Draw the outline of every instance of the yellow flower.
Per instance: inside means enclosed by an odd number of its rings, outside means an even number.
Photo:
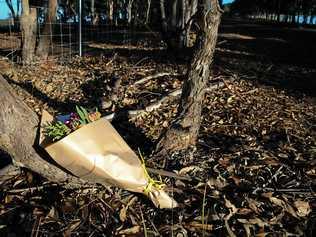
[[[95,112],[89,113],[88,117],[91,122],[95,121],[101,118],[101,113],[97,111]]]

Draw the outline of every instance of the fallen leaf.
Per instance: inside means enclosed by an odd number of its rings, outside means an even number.
[[[308,202],[298,200],[294,202],[294,206],[296,207],[297,211],[297,215],[301,217],[304,217],[309,215],[311,211],[311,210],[310,206]]]

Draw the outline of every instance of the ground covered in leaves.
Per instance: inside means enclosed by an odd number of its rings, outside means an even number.
[[[18,236],[110,236],[115,235],[142,236],[312,236],[316,231],[315,199],[316,183],[316,107],[314,95],[293,89],[291,82],[304,79],[316,72],[316,68],[293,65],[286,62],[277,63],[269,60],[269,55],[259,56],[255,59],[246,57],[250,47],[241,49],[242,43],[232,46],[232,35],[223,34],[220,38],[212,80],[206,93],[203,112],[203,119],[198,145],[188,151],[172,154],[163,160],[151,160],[150,153],[156,140],[163,129],[168,127],[176,113],[178,97],[171,93],[180,89],[186,69],[186,62],[169,56],[166,52],[150,51],[140,54],[140,49],[72,59],[66,63],[47,62],[31,67],[5,67],[4,75],[22,99],[40,115],[43,108],[53,113],[66,113],[73,110],[76,103],[90,108],[98,106],[104,116],[111,115],[115,127],[135,151],[139,148],[145,153],[148,166],[172,171],[187,178],[161,177],[168,185],[168,189],[181,206],[173,210],[157,210],[145,197],[115,188],[107,188],[97,185],[76,190],[66,190],[56,184],[48,182],[26,170],[1,184],[0,201],[0,234],[14,233]],[[137,83],[142,79],[158,73],[163,75]],[[237,59],[229,55],[232,51],[242,55]],[[233,39],[242,36],[234,34]]]

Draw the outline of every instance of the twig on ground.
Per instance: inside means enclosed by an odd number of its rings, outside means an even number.
[[[116,53],[115,53],[110,61],[106,63],[106,66],[110,65],[112,63],[116,60],[118,54]]]
[[[169,76],[179,76],[183,74],[175,73],[170,73],[162,72],[164,73],[159,73],[149,76],[145,77],[140,80],[136,81],[133,85],[137,85],[142,84],[152,79],[155,79],[160,77]]]
[[[156,169],[150,168],[147,167],[147,169],[150,173],[157,174],[163,176],[170,177],[180,180],[185,180],[189,181],[193,180],[191,178],[186,176],[178,175],[175,173],[163,170]]]

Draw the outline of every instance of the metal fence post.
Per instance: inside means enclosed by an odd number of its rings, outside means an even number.
[[[82,54],[82,0],[79,0],[79,55],[81,58]]]

